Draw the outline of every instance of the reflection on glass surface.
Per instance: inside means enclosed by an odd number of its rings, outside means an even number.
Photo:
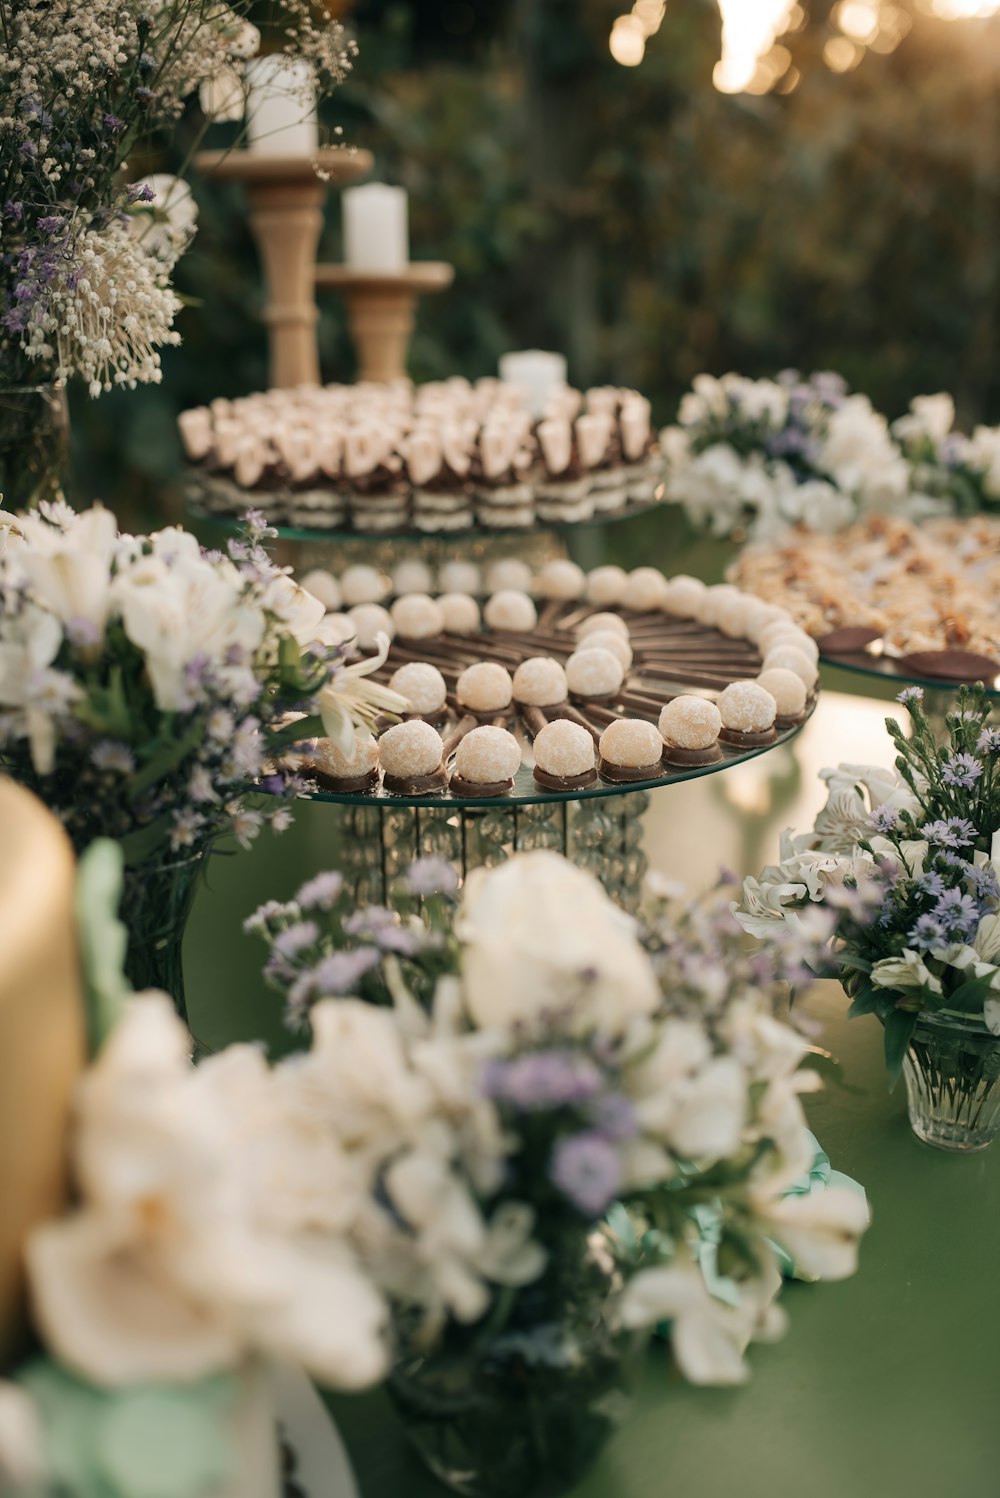
[[[693,783],[675,792],[668,789],[653,792],[644,827],[644,846],[652,869],[683,881],[693,890],[709,888],[724,866],[743,876],[777,860],[780,836],[783,829],[808,830],[827,797],[818,772],[839,762],[891,765],[895,756],[883,723],[889,714],[905,725],[909,717],[901,706],[828,690],[821,694],[814,716],[793,741],[756,760],[732,767],[726,774]]]

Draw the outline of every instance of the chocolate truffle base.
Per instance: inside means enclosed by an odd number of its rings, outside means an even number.
[[[660,779],[662,775],[662,762],[658,761],[645,766],[632,767],[613,764],[601,756],[598,762],[598,767],[601,777],[612,782],[626,783]]]
[[[575,776],[561,776],[550,773],[541,769],[536,765],[533,772],[533,779],[541,788],[556,791],[566,791],[586,789],[596,783],[597,777],[597,769],[592,769]]]
[[[427,713],[415,712],[405,713],[401,721],[423,721],[435,727],[440,727],[449,719],[449,711],[446,704],[440,708]]]
[[[664,748],[663,760],[666,764],[684,768],[708,766],[719,762],[724,757],[717,742],[703,749],[691,749],[677,746],[667,741]]]
[[[769,729],[757,732],[744,732],[724,727],[720,730],[719,739],[737,748],[745,749],[768,746],[776,741],[777,733],[773,726]]]
[[[438,770],[426,775],[409,777],[392,775],[387,773],[383,774],[383,786],[386,791],[401,795],[421,795],[445,790],[448,784],[446,772],[443,765]]]
[[[335,777],[312,767],[309,773],[321,789],[334,793],[357,793],[377,788],[379,773],[377,767],[373,767],[368,773],[359,776]]]
[[[457,774],[452,774],[450,782],[450,790],[455,795],[476,799],[487,799],[499,797],[511,792],[515,786],[512,778],[501,782],[485,783],[472,782]]]

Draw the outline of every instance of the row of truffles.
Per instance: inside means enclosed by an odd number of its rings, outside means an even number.
[[[363,649],[373,648],[380,634],[411,644],[445,635],[474,636],[484,631],[529,636],[539,624],[539,607],[575,603],[599,607],[579,624],[577,646],[566,667],[572,694],[594,700],[614,696],[631,668],[633,653],[627,620],[619,610],[627,600],[627,614],[661,615],[714,628],[731,639],[747,639],[761,651],[764,672],[775,669],[796,674],[809,694],[818,681],[818,649],[814,640],[780,608],[726,584],[707,586],[696,578],[680,575],[668,580],[657,568],[643,567],[628,573],[617,567],[599,567],[588,575],[570,561],[547,563],[535,578],[509,568],[512,579],[531,584],[533,591],[503,585],[482,601],[470,592],[403,592],[386,607],[375,598],[389,598],[385,577],[374,568],[362,566],[347,569],[338,583],[329,573],[307,573],[302,584],[325,604],[328,630]],[[500,562],[490,571],[492,581],[507,581]],[[343,609],[352,598],[360,600]]]
[[[662,464],[651,424],[649,400],[634,390],[600,386],[583,392],[565,386],[554,391],[544,415],[536,419],[525,406],[520,388],[492,379],[471,384],[459,379],[416,387],[404,382],[275,390],[186,410],[177,420],[189,468],[189,496],[213,512],[234,513],[252,503],[273,521],[331,529],[350,525],[361,531],[388,533],[410,528],[429,533],[460,531],[475,525],[497,529],[523,529],[538,523],[573,523],[654,499],[662,490]]]
[[[831,537],[818,534],[797,537],[781,547],[750,547],[732,570],[734,583],[781,605],[813,639],[829,637],[832,650],[839,632],[846,636],[840,648],[850,648],[847,632],[865,632],[870,639],[881,637],[891,655],[944,651],[972,651],[1000,663],[1000,612],[996,606],[1000,583],[1000,519],[984,516],[930,520],[918,526],[899,517],[875,516]]]
[[[615,718],[598,736],[584,723],[559,715],[539,724],[532,743],[533,779],[544,789],[565,792],[587,789],[600,777],[611,783],[635,783],[659,779],[670,769],[710,765],[721,760],[720,739],[743,749],[773,742],[778,705],[774,695],[759,682],[739,682],[725,689],[717,704],[696,695],[678,695],[662,708],[658,724],[636,717]],[[454,795],[483,799],[511,794],[523,758],[518,738],[500,723],[462,721],[451,739],[417,713],[385,730],[378,739],[359,729],[352,752],[346,754],[333,740],[316,740],[306,759],[320,782],[334,791],[355,793],[376,789],[380,777],[386,792],[410,796],[439,794],[449,788]],[[495,677],[503,669],[485,661],[467,669],[475,674],[464,683],[466,696],[499,716],[510,706],[510,686]],[[431,686],[413,672],[410,680],[420,694],[427,688],[434,716],[442,706]],[[804,700],[801,682],[791,679]]]

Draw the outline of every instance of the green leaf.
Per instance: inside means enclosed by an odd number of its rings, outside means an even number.
[[[108,839],[98,839],[91,844],[79,862],[75,895],[75,908],[81,946],[90,1049],[94,1056],[118,1021],[131,990],[123,971],[128,939],[126,927],[117,917],[122,887],[123,853],[118,844]]]
[[[837,953],[838,966],[850,972],[869,974],[872,970],[872,962],[858,954],[847,952]]]
[[[879,996],[877,988],[871,983],[865,983],[858,991],[851,1004],[848,1013],[849,1018],[877,1012],[879,1003]]]
[[[268,752],[274,753],[289,745],[308,738],[326,736],[320,715],[311,715],[285,727],[267,735],[267,744]]]
[[[146,861],[152,854],[165,847],[168,841],[171,824],[169,816],[163,815],[153,821],[121,837],[120,842],[126,865],[131,868]]]
[[[204,735],[204,726],[201,721],[195,721],[184,735],[169,742],[145,764],[143,768],[129,780],[130,792],[134,798],[166,777],[197,745]]]
[[[913,1012],[896,1009],[885,1019],[884,1029],[885,1058],[890,1080],[890,1090],[895,1087],[901,1074],[903,1061],[913,1036],[919,1016]]]
[[[965,1013],[975,1014],[982,1010],[986,999],[993,990],[993,981],[996,973],[992,972],[985,975],[969,978],[962,983],[947,996],[947,1007]]]

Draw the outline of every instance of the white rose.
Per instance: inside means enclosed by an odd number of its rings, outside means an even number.
[[[467,881],[455,928],[463,945],[463,986],[469,1015],[483,1028],[534,1020],[548,1010],[573,1009],[582,1029],[594,1025],[611,1032],[621,1031],[633,1015],[652,1013],[662,1000],[654,972],[638,940],[633,921],[613,904],[598,882],[555,853],[541,851],[517,855],[493,870],[476,870]]]

